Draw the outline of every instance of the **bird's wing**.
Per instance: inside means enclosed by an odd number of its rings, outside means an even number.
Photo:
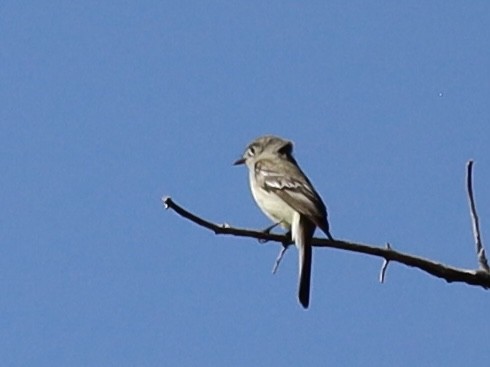
[[[281,161],[282,169],[278,170],[278,166],[273,160],[263,159],[257,162],[255,166],[255,174],[258,184],[265,190],[274,193],[296,211],[308,218],[319,227],[324,228],[326,221],[326,209],[321,199],[314,189],[309,181],[296,164],[287,160]]]

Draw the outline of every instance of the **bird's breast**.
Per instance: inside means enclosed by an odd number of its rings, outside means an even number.
[[[290,228],[295,212],[290,206],[275,194],[272,192],[267,191],[259,187],[252,187],[252,193],[255,200],[257,204],[264,213],[275,223],[281,223],[282,226],[288,229]]]

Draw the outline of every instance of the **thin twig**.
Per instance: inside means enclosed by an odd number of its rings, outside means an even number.
[[[381,269],[379,279],[380,283],[384,283],[385,277],[385,273],[390,261],[391,260],[384,259]],[[389,243],[387,243],[386,246],[387,249],[391,249],[391,247]]]
[[[480,268],[482,271],[489,272],[490,270],[486,256],[485,251],[481,238],[479,223],[479,220],[476,209],[473,192],[472,177],[473,160],[469,160],[467,164],[467,188],[469,200],[470,208],[470,212],[472,221],[472,225],[473,233],[475,241],[475,246]]]
[[[480,286],[486,289],[490,287],[490,273],[452,267],[423,258],[395,251],[394,250],[345,241],[314,238],[311,245],[318,247],[326,247],[366,254],[383,258],[387,260],[401,263],[407,266],[418,268],[430,274],[443,279],[449,282],[461,282],[476,286]],[[223,234],[260,239],[277,242],[284,244],[290,239],[285,235],[281,235],[252,230],[229,227],[225,227],[205,220],[193,214],[176,204],[169,196],[161,199],[166,208],[170,208],[183,217],[212,231],[217,234]]]
[[[289,246],[287,245],[283,245],[283,246],[275,261],[272,272],[274,274],[277,272],[278,268],[283,257]]]

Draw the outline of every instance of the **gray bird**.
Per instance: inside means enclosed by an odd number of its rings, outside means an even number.
[[[248,145],[242,157],[236,161],[235,165],[246,164],[249,170],[249,181],[252,194],[259,207],[274,223],[279,225],[291,232],[291,237],[299,251],[299,283],[298,298],[304,309],[309,307],[312,252],[311,242],[316,227],[320,228],[330,240],[334,240],[330,233],[326,207],[309,180],[300,168],[292,155],[293,143],[278,137],[269,135],[258,138]]]

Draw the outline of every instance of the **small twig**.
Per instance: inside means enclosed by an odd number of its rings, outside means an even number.
[[[274,274],[277,272],[278,268],[283,257],[289,246],[287,245],[283,245],[275,261],[272,272]]]
[[[462,282],[471,285],[480,286],[486,289],[490,287],[490,273],[486,272],[457,268],[423,258],[395,251],[394,250],[339,240],[331,240],[327,239],[313,238],[311,246],[332,248],[366,254],[383,258],[387,260],[401,263],[407,266],[418,268],[430,274],[443,279],[449,282]],[[193,214],[176,204],[170,197],[162,198],[162,200],[166,208],[170,208],[183,217],[212,231],[217,234],[224,234],[259,239],[263,239],[284,244],[289,240],[287,235],[281,235],[252,230],[229,227],[224,228],[223,225],[219,225],[205,220]]]
[[[482,270],[488,273],[490,270],[486,256],[484,247],[481,238],[478,215],[477,215],[473,192],[472,177],[473,160],[469,160],[467,164],[467,186],[472,224],[473,233],[475,241],[475,246],[480,268]]]
[[[384,259],[381,269],[379,279],[380,283],[384,283],[385,277],[385,273],[390,261],[391,260]],[[391,249],[391,247],[389,243],[387,243],[386,246],[387,249]]]

